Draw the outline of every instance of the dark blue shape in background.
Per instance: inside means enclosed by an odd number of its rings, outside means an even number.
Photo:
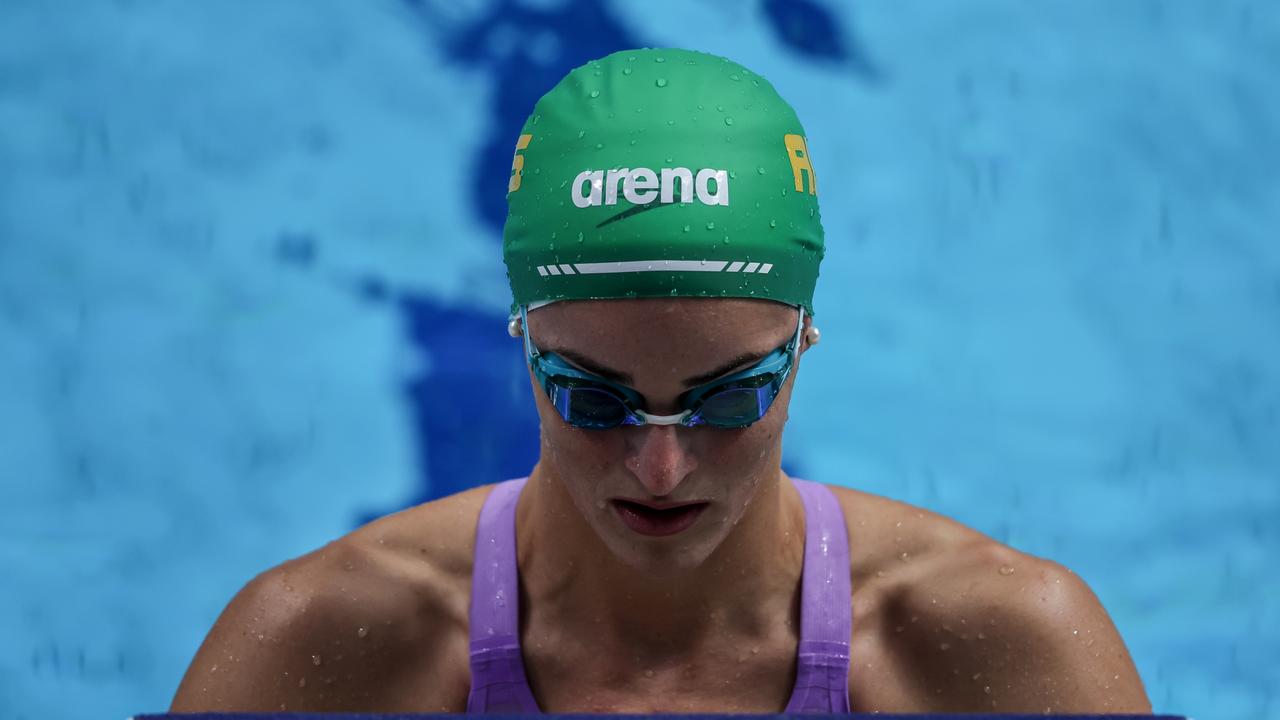
[[[482,485],[529,474],[538,457],[539,428],[521,345],[506,333],[506,316],[444,305],[428,298],[397,294],[372,279],[360,282],[359,290],[368,300],[393,302],[399,312],[410,344],[426,358],[422,372],[404,382],[404,394],[412,414],[420,457],[416,492],[392,509],[374,511],[357,520],[362,524],[389,512]]]
[[[813,0],[765,0],[762,7],[763,15],[778,38],[789,50],[807,59],[848,64],[866,80],[876,80],[880,78],[880,74],[841,25],[840,21],[827,8]]]
[[[643,46],[643,42],[625,28],[613,14],[609,4],[595,0],[570,0],[554,8],[529,7],[513,0],[499,1],[487,12],[460,27],[449,25],[432,3],[415,0],[403,0],[433,36],[433,46],[439,48],[450,61],[482,68],[491,73],[493,84],[489,108],[490,126],[476,131],[485,138],[471,167],[469,181],[477,215],[484,224],[500,232],[492,237],[499,240],[507,209],[505,196],[516,139],[537,100],[572,69],[616,51]]]

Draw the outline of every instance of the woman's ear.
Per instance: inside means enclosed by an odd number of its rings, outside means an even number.
[[[806,342],[805,349],[819,344],[821,335],[820,331],[817,327],[813,326],[811,318],[806,318],[805,323],[805,328],[803,332],[803,336]]]

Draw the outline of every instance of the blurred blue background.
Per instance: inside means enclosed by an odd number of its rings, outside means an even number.
[[[1,0],[0,22],[0,718],[117,717],[165,708],[198,643],[230,596],[253,575],[404,505],[529,472],[536,452],[536,422],[518,343],[505,336],[506,284],[499,243],[513,140],[531,104],[571,67],[624,46],[680,46],[726,55],[771,79],[803,118],[822,186],[827,252],[815,304],[825,340],[799,376],[784,446],[787,468],[803,477],[879,492],[945,513],[1019,549],[1061,561],[1088,580],[1125,636],[1157,710],[1221,719],[1280,717],[1280,580],[1280,55],[1280,10],[1267,1],[878,2],[705,0],[643,3],[555,0],[207,2]],[[445,391],[466,384],[475,403]]]

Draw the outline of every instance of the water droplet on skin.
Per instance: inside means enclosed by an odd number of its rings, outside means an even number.
[[[909,561],[910,557],[909,552],[903,552],[899,554],[899,559],[904,562]]]
[[[985,694],[990,694],[991,690],[990,686],[984,686],[983,690]]]
[[[596,505],[597,509],[602,510],[606,509],[606,502],[603,500],[597,500]]]
[[[1015,570],[1012,566],[1003,565],[1000,566],[998,571],[1000,575],[1007,576],[1013,574]]]
[[[316,666],[320,666],[322,664],[322,660],[321,656],[317,654],[318,655],[312,655],[312,664]]]
[[[357,629],[357,636],[360,638],[365,638],[368,633],[368,629],[362,626]]]
[[[299,688],[305,688],[307,684],[307,681],[305,677],[299,679],[298,683],[297,683]]]
[[[654,677],[654,671],[652,670],[646,670],[645,669],[644,674],[646,678],[650,678]]]
[[[950,648],[950,644],[948,643],[941,643],[939,646],[940,650],[946,651]]]
[[[660,88],[667,86],[667,80],[664,78],[657,78],[655,82],[656,86]]]

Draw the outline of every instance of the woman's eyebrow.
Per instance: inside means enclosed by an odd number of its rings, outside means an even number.
[[[553,353],[572,362],[582,369],[616,383],[630,386],[634,383],[631,375],[604,366],[574,351],[560,348],[549,348],[544,351]],[[745,353],[714,370],[685,380],[684,387],[689,388],[707,383],[743,366],[756,363],[770,353],[762,353]]]

